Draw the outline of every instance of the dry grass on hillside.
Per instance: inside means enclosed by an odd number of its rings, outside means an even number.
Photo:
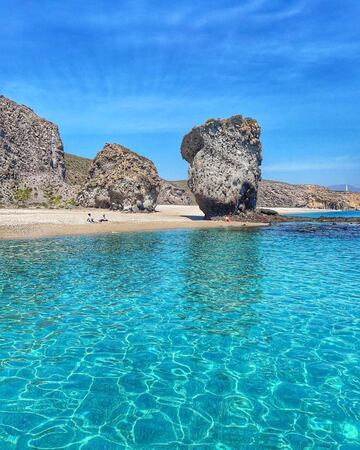
[[[66,181],[71,185],[75,186],[79,186],[83,184],[86,180],[90,166],[92,162],[92,159],[82,157],[66,153],[65,152],[66,174]]]

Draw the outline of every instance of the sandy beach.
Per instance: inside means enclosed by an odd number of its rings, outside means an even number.
[[[185,228],[251,227],[267,226],[268,224],[232,222],[205,221],[204,216],[200,209],[195,206],[159,205],[154,213],[127,214],[114,211],[95,209],[0,209],[0,239],[23,239],[53,236],[123,232],[149,231],[154,230]],[[282,214],[292,214],[308,212],[323,212],[328,211],[306,208],[272,208]],[[109,221],[105,223],[98,223],[90,224],[86,222],[88,212],[91,212],[96,222],[104,213]]]
[[[267,224],[232,223],[205,221],[203,214],[197,206],[190,206],[160,205],[154,213],[127,214],[114,211],[94,209],[0,209],[0,239],[22,239],[68,235],[91,234],[118,232],[129,232],[184,228],[208,228],[231,227],[245,227],[266,226]],[[91,212],[96,222],[104,213],[109,221],[105,223],[98,223],[90,224],[86,222],[88,212]]]

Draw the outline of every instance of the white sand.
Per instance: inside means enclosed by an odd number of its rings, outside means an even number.
[[[121,213],[113,211],[98,209],[0,209],[0,226],[5,225],[54,224],[75,225],[87,224],[87,215],[90,211],[96,222],[104,213],[110,222],[115,223],[137,223],[172,222],[175,216],[177,221],[186,222],[192,221],[187,216],[194,216],[195,219],[202,220],[204,216],[197,206],[179,206],[167,205],[157,207],[157,212],[149,214],[143,213],[133,214],[135,213]]]
[[[203,214],[197,206],[183,206],[167,205],[157,207],[157,211],[153,213],[122,213],[114,211],[95,209],[74,209],[70,210],[62,209],[0,209],[0,239],[30,238],[63,235],[121,232],[153,230],[175,228],[205,228],[228,227],[242,227],[263,226],[267,224],[255,224],[232,222],[205,221]],[[110,220],[106,223],[90,224],[86,222],[88,212],[91,212],[95,222],[104,214]]]

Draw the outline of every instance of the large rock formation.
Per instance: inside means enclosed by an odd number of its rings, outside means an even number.
[[[296,185],[280,182],[264,180],[260,182],[258,194],[258,207],[303,207],[323,209],[348,210],[351,209],[360,209],[360,193],[334,192],[324,187],[316,185]]]
[[[38,116],[30,109],[0,95],[0,205],[29,204],[49,204],[55,199],[57,203],[64,199],[71,197],[73,193],[67,186],[65,182],[65,167],[63,145],[56,125]]]
[[[184,137],[181,147],[182,157],[189,162],[189,186],[194,195],[199,206],[207,218],[214,216],[219,216],[255,208],[256,206],[258,183],[260,176],[260,167],[262,156],[260,137],[260,127],[255,120],[238,115],[227,119],[210,120],[200,126],[195,127]]]
[[[151,161],[120,145],[116,144],[106,144],[102,150],[98,153],[90,168],[88,178],[83,190],[78,196],[78,200],[81,205],[89,207],[110,208],[116,210],[137,212],[142,211],[149,212],[154,210],[156,206],[160,187],[160,180],[155,167]]]
[[[182,187],[174,183],[177,182],[170,182],[165,180],[161,180],[160,191],[158,198],[158,204],[163,205],[191,205],[195,203],[195,200],[191,192],[187,186]]]

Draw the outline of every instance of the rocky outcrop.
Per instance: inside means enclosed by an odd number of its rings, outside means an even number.
[[[184,137],[181,147],[181,153],[184,159],[189,162],[189,186],[194,195],[199,206],[207,218],[235,213],[239,211],[251,210],[256,207],[258,183],[260,176],[260,167],[262,156],[260,137],[260,127],[255,120],[238,115],[226,119],[210,120],[200,126],[195,127]]]
[[[158,204],[163,205],[192,205],[195,201],[191,192],[188,188],[183,188],[171,182],[165,180],[161,180],[160,191],[158,198]]]
[[[59,204],[73,195],[73,191],[65,184],[65,167],[63,145],[56,125],[38,116],[30,109],[0,95],[0,205],[18,205],[43,204],[48,205],[54,203]]]
[[[360,209],[360,194],[356,193],[334,192],[324,187],[316,185],[296,185],[280,182],[264,180],[260,182],[258,194],[258,207],[305,207],[323,209],[345,210],[354,209]]]
[[[116,144],[106,144],[102,150],[96,156],[90,168],[87,182],[78,197],[78,201],[81,205],[89,207],[108,208],[124,211],[133,212],[149,212],[155,209],[160,188],[160,180],[155,167],[151,161],[120,145]]]
[[[308,194],[303,186],[294,185],[286,183],[277,182],[265,180],[262,180],[259,184],[258,197],[258,201],[257,203],[258,207],[307,207],[309,199]]]

